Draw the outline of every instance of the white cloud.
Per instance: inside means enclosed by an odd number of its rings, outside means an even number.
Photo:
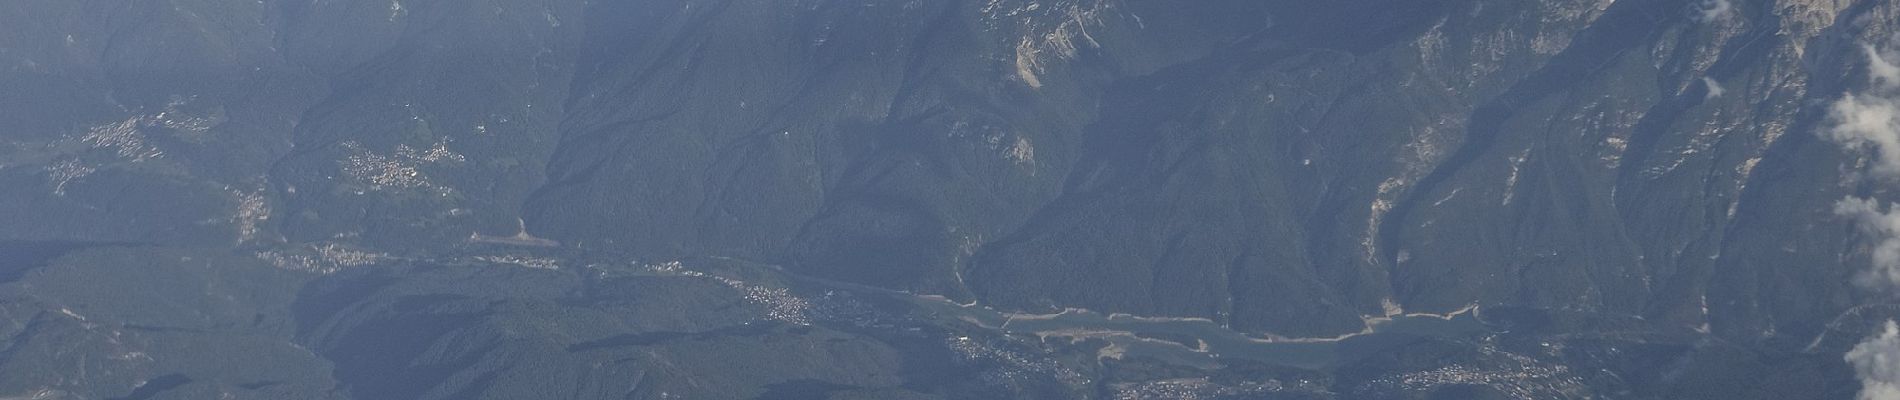
[[[1888,61],[1870,44],[1862,46],[1869,60],[1867,68],[1871,85],[1861,93],[1851,93],[1832,104],[1829,111],[1832,128],[1823,132],[1827,138],[1850,148],[1867,148],[1872,150],[1877,160],[1873,168],[1875,175],[1889,178],[1900,176],[1900,119],[1900,67]]]
[[[1724,18],[1733,13],[1733,5],[1727,0],[1703,0],[1697,6],[1697,20],[1703,22],[1715,21]]]
[[[1854,281],[1859,285],[1877,292],[1893,292],[1900,288],[1900,210],[1882,210],[1875,200],[1871,199],[1850,197],[1837,202],[1834,208],[1834,214],[1853,219],[1864,233],[1879,240],[1871,254],[1872,268],[1857,275]]]
[[[1872,45],[1863,43],[1862,46],[1865,54],[1869,60],[1869,72],[1870,78],[1878,89],[1889,91],[1893,90],[1896,84],[1900,84],[1900,67],[1889,61]]]
[[[1863,386],[1858,396],[1859,400],[1900,400],[1900,326],[1890,319],[1885,323],[1884,331],[1862,342],[1846,353],[1845,358],[1848,363],[1853,366]]]
[[[1869,86],[1859,93],[1849,93],[1830,106],[1830,128],[1822,132],[1826,138],[1850,149],[1871,149],[1875,158],[1872,170],[1875,179],[1893,179],[1900,176],[1900,120],[1900,67],[1887,60],[1874,45],[1862,44],[1866,57]],[[1855,284],[1887,296],[1900,293],[1900,213],[1869,198],[1849,197],[1835,203],[1834,213],[1853,220],[1863,233],[1876,241],[1870,256],[1871,268],[1856,275]],[[1844,359],[1853,366],[1862,384],[1859,400],[1900,400],[1900,326],[1890,319],[1882,332],[1866,339],[1844,355]]]

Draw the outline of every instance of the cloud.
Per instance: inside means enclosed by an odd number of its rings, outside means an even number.
[[[1890,180],[1900,176],[1900,120],[1900,67],[1887,60],[1874,45],[1862,44],[1867,60],[1868,87],[1858,93],[1846,94],[1829,107],[1829,128],[1822,133],[1824,137],[1850,150],[1869,149],[1873,151],[1872,178]],[[1870,255],[1871,267],[1855,276],[1855,283],[1868,290],[1891,296],[1900,291],[1900,214],[1889,204],[1883,207],[1879,201],[1867,198],[1849,197],[1836,202],[1833,210],[1834,214],[1853,220],[1863,234],[1877,241]],[[1859,400],[1900,400],[1900,325],[1889,319],[1881,333],[1865,339],[1844,355],[1844,359],[1853,366],[1862,385]]]
[[[1856,274],[1854,283],[1873,292],[1891,295],[1900,290],[1900,210],[1893,210],[1890,204],[1884,212],[1876,199],[1849,197],[1836,202],[1834,214],[1853,220],[1863,233],[1878,240],[1871,254],[1871,268]],[[1889,319],[1883,333],[1865,339],[1844,355],[1845,360],[1853,366],[1862,385],[1859,400],[1900,400],[1900,325]]]
[[[1885,323],[1884,331],[1862,342],[1846,353],[1845,358],[1848,363],[1853,366],[1863,386],[1858,396],[1859,400],[1900,400],[1900,324],[1890,320]]]
[[[1836,203],[1833,213],[1853,220],[1865,234],[1880,240],[1871,253],[1872,268],[1856,275],[1855,282],[1863,287],[1877,292],[1888,293],[1900,288],[1900,210],[1882,210],[1874,199],[1849,197]]]
[[[1824,132],[1827,138],[1850,148],[1871,148],[1876,158],[1873,171],[1876,175],[1889,178],[1900,176],[1900,121],[1895,120],[1900,117],[1900,67],[1888,62],[1872,45],[1862,45],[1868,59],[1869,87],[1861,93],[1850,93],[1832,104],[1829,110],[1829,117],[1832,127]]]
[[[1725,92],[1725,90],[1718,82],[1711,78],[1707,77],[1703,77],[1702,80],[1708,90],[1705,99],[1711,99],[1722,96]]]
[[[1715,21],[1724,18],[1733,13],[1733,5],[1727,0],[1703,0],[1696,5],[1696,11],[1699,15],[1696,16],[1698,21],[1705,22]]]
[[[1889,91],[1893,90],[1896,84],[1900,84],[1900,67],[1887,60],[1873,45],[1862,43],[1863,50],[1869,61],[1869,77],[1877,88]]]

